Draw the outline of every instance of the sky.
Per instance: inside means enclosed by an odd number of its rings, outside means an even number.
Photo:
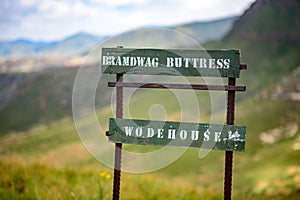
[[[28,38],[26,39],[45,41],[58,40],[78,32],[85,32],[101,36],[114,35],[131,30],[144,27],[150,27],[161,26],[163,27],[196,21],[208,21],[242,14],[255,0],[157,0],[0,0],[0,40],[13,40],[19,38]]]

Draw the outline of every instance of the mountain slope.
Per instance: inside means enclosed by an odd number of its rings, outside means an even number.
[[[276,42],[278,41],[293,42],[300,43],[300,23],[299,19],[300,13],[300,0],[258,0],[252,4],[252,5],[234,24],[232,30],[225,36],[224,40],[233,39],[237,40],[259,41],[263,41]]]
[[[257,0],[234,24],[232,30],[220,41],[208,43],[205,47],[210,48],[235,48],[241,50],[241,61],[248,64],[248,69],[243,73],[242,78],[243,82],[247,85],[247,94],[252,96],[257,94],[261,89],[270,88],[284,76],[289,75],[296,67],[300,65],[300,58],[299,56],[300,48],[299,44],[300,40],[300,27],[299,23],[300,15],[300,5],[298,0],[290,0],[286,1],[274,0]]]
[[[71,104],[72,100],[71,97],[72,87],[76,72],[74,69],[56,69],[51,71],[37,72],[29,74],[14,75],[10,80],[8,77],[12,75],[2,75],[3,80],[8,80],[7,83],[3,83],[4,89],[10,87],[9,83],[14,83],[19,79],[23,79],[22,84],[18,85],[14,92],[14,97],[9,100],[0,110],[0,120],[3,122],[0,126],[0,134],[10,130],[23,130],[31,127],[35,124],[44,123],[48,123],[51,121],[56,120],[64,116],[71,116]]]

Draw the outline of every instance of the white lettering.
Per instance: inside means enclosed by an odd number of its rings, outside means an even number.
[[[130,57],[130,66],[136,66],[137,62],[137,61],[136,57]]]
[[[192,58],[193,62],[193,67],[196,68],[197,68],[197,61],[199,61],[199,59],[197,58]]]
[[[123,57],[123,66],[129,66],[129,57]]]
[[[215,68],[216,67],[215,64],[215,59],[209,59],[209,68]]]
[[[220,135],[221,137],[221,132],[215,132],[215,140],[213,141],[218,142],[222,141],[221,140]]]
[[[163,138],[163,133],[164,129],[158,129],[157,132],[157,138]]]
[[[115,65],[115,57],[114,56],[110,56],[111,60],[111,65]]]
[[[183,58],[184,64],[185,64],[185,68],[188,68],[189,66],[189,62],[190,58]]]
[[[116,60],[115,64],[118,65],[122,66],[121,57],[119,55]]]
[[[144,66],[145,57],[137,57],[137,66]]]
[[[147,137],[153,137],[154,135],[154,129],[152,128],[148,128],[147,131]]]
[[[230,59],[224,59],[224,65],[225,65],[224,69],[229,69],[230,65]]]
[[[135,133],[137,137],[141,137],[143,133],[142,127],[138,127],[137,129],[136,127]]]
[[[131,135],[133,128],[134,127],[130,127],[126,126],[124,127],[126,135],[127,136],[131,136]]]
[[[217,69],[222,69],[224,64],[223,63],[223,59],[217,59]]]
[[[199,132],[199,131],[192,130],[191,133],[192,131],[192,135],[191,136],[192,140],[198,140]]]
[[[209,141],[210,139],[210,132],[208,128],[204,133],[204,141]]]
[[[182,58],[175,58],[175,67],[180,68],[182,65]]]
[[[158,58],[153,58],[152,61],[152,66],[154,67],[158,67]]]
[[[174,65],[174,59],[172,58],[167,57],[167,67],[173,67]]]
[[[202,68],[207,68],[206,63],[206,59],[205,58],[201,58],[199,59],[200,63],[199,67]]]
[[[187,131],[185,130],[181,130],[179,134],[181,139],[184,140],[187,138]]]
[[[176,139],[175,136],[176,129],[168,129],[168,139]]]
[[[150,57],[147,57],[146,60],[145,67],[151,67],[151,61]]]
[[[102,59],[102,64],[105,65],[110,65],[110,62],[109,57],[111,56],[103,56]]]
[[[230,59],[226,59],[218,58],[220,59],[208,58],[195,58],[171,57],[167,57],[166,60],[166,67],[170,68],[172,67],[180,68],[182,67],[187,68],[191,67],[194,68],[198,68],[205,69],[203,68],[216,69],[229,69],[231,60]],[[138,57],[124,56],[126,57],[118,56],[113,56],[105,55],[107,56],[102,56],[102,65],[123,66],[130,66],[135,67],[133,66],[146,67],[158,67],[159,65],[159,58],[157,57]]]

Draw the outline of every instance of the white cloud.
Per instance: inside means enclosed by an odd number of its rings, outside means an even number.
[[[37,5],[39,1],[37,0],[20,0],[19,2],[21,6],[32,6]]]
[[[91,2],[99,4],[106,5],[110,7],[122,6],[126,5],[139,4],[143,4],[147,2],[147,0],[108,0],[110,1],[106,0],[91,0]],[[149,0],[148,1],[149,3]]]
[[[27,37],[28,38],[49,40],[61,38],[79,31],[85,31],[98,34],[114,34],[142,26],[157,25],[165,26],[175,24],[199,20],[217,19],[222,17],[240,14],[255,0],[211,0],[207,1],[191,0],[118,0],[92,0],[88,1],[82,0],[68,0],[64,1],[52,0],[17,0],[13,3],[6,1],[3,3],[10,12],[6,14],[4,20],[0,21],[0,29],[4,30],[0,36],[0,39],[7,38]],[[2,9],[4,11],[4,6],[0,6],[0,18]]]

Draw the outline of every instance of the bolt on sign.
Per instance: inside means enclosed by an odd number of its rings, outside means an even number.
[[[236,86],[236,78],[239,78],[241,69],[246,69],[246,64],[240,64],[240,54],[239,50],[206,50],[150,49],[108,48],[102,48],[101,59],[101,72],[109,74],[116,74],[116,82],[108,82],[108,87],[116,87],[116,118],[109,119],[109,130],[107,134],[109,141],[115,143],[115,162],[114,171],[113,200],[119,200],[122,144],[158,145],[163,146],[167,145],[174,146],[200,148],[225,151],[224,199],[225,200],[231,200],[232,174],[233,151],[245,151],[246,127],[234,125],[235,92],[240,91],[245,91],[246,86]],[[123,99],[123,87],[144,88],[177,89],[208,90],[227,91],[227,121],[226,125],[220,124],[209,124],[163,121],[155,121],[132,119],[123,119],[123,113],[122,109]],[[228,78],[228,85],[214,85],[158,83],[147,83],[123,82],[123,74],[186,76],[198,76]]]
[[[134,120],[130,119],[111,118],[109,122],[109,141],[116,143],[138,144],[145,145],[152,145],[167,146],[165,145],[176,146],[189,147],[210,149],[232,151],[245,151],[245,143],[246,127],[244,126],[225,125],[215,124],[203,124],[163,121]]]

